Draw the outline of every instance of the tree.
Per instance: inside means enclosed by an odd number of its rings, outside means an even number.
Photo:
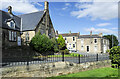
[[[104,35],[106,36],[102,36],[104,37],[108,39],[109,39],[109,45],[110,43],[109,48],[112,48],[112,38],[113,40],[113,46],[117,46],[119,43],[116,36],[114,35]]]
[[[53,50],[53,46],[54,44],[53,43],[45,34],[41,35],[40,31],[39,33],[35,35],[32,39],[30,43],[30,46],[36,51],[42,54],[48,52],[48,51],[52,51]]]
[[[112,63],[118,64],[119,63],[120,65],[120,46],[116,46],[112,47],[109,51],[110,52],[109,55],[110,53],[110,58],[112,61]]]
[[[51,40],[53,44],[53,50],[54,52],[58,52],[59,51],[58,47],[57,40],[56,38],[52,38]]]
[[[57,40],[59,49],[61,50],[65,50],[66,48],[66,46],[64,38],[63,39],[62,35],[59,35]]]

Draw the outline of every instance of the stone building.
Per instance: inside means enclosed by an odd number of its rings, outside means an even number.
[[[12,14],[11,10],[12,11],[11,9],[13,8],[10,6],[8,8],[8,12],[2,11],[0,9],[0,22],[1,20],[0,25],[1,35],[0,35],[2,39],[1,38],[2,42],[1,40],[2,44],[2,48],[7,48],[11,46],[18,46],[18,43],[19,39],[17,38],[20,38],[20,23],[21,21],[19,17]]]
[[[10,5],[8,8],[8,12],[2,11],[0,9],[0,21],[3,21],[1,22],[0,23],[0,28],[2,31],[2,36],[1,34],[2,40],[2,42],[3,46],[2,44],[3,47],[21,45],[21,41],[23,42],[22,44],[25,44],[26,40],[28,42],[34,37],[36,33],[41,32],[41,34],[44,34],[50,38],[51,38],[55,37],[55,33],[53,25],[50,17],[49,10],[49,4],[46,0],[45,2],[45,7],[43,11],[40,11],[26,14],[18,15],[14,15],[12,12],[12,8]]]
[[[66,46],[68,50],[73,51],[77,51],[77,40],[79,36],[79,32],[77,33],[71,33],[71,30],[69,33],[59,34],[57,32],[56,37],[57,39],[59,35],[62,35],[65,40]]]
[[[69,51],[70,49],[70,52],[74,52],[77,51],[75,52],[88,53],[106,53],[106,50],[110,49],[109,48],[109,40],[103,37],[102,34],[103,33],[97,34],[92,34],[92,33],[91,31],[89,35],[80,35],[80,33],[70,33],[72,32],[63,34],[58,34],[58,32],[56,32],[56,38],[58,38],[58,35],[62,35],[65,40],[67,46],[66,46]]]
[[[45,7],[43,11],[40,11],[36,12],[20,15],[19,16],[21,19],[21,25],[22,23],[21,28],[22,33],[21,37],[25,43],[27,40],[28,42],[34,37],[36,33],[41,32],[41,34],[44,34],[50,38],[51,38],[55,37],[55,33],[53,25],[50,17],[49,10],[49,4],[46,0],[44,6],[45,4]]]

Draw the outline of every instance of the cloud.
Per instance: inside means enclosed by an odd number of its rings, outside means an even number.
[[[113,34],[117,34],[119,32],[108,29],[102,28],[103,29],[99,28],[96,28],[92,27],[90,28],[83,29],[88,32],[88,31],[92,31],[98,33],[104,33]]]
[[[69,6],[70,6],[70,3],[67,3],[64,5]]]
[[[119,17],[118,16],[118,3],[116,2],[97,2],[94,0],[94,1],[90,3],[91,2],[87,3],[83,3],[85,2],[81,3],[81,2],[75,4],[75,7],[79,10],[75,11],[73,11],[72,10],[71,15],[76,17],[79,18],[86,17],[87,16],[91,18],[91,20],[101,19],[104,20],[109,20],[115,18]]]
[[[65,3],[65,7],[62,8],[62,10],[64,10],[68,9],[68,7],[72,4],[68,3]]]
[[[6,9],[8,6],[12,6],[14,8],[12,9],[14,12],[23,13],[29,13],[39,11],[33,4],[30,4],[32,3],[28,1],[30,0],[0,0],[0,1],[2,4],[2,10]]]
[[[61,9],[64,10],[65,10],[69,7],[65,7],[63,8]]]
[[[99,23],[101,24],[97,24],[97,26],[107,26],[112,24],[110,23]]]

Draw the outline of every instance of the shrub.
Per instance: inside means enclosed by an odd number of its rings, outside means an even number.
[[[67,49],[65,49],[64,52],[64,54],[69,54],[69,50]]]
[[[66,46],[64,38],[63,39],[62,35],[59,35],[57,41],[59,49],[60,50],[65,50],[66,48]]]
[[[54,49],[53,46],[54,48],[54,44],[53,43],[45,34],[41,35],[40,32],[39,33],[35,35],[32,39],[30,43],[30,46],[36,51],[42,54],[43,53],[45,53]]]
[[[120,46],[116,46],[112,47],[109,51],[110,51],[109,55],[110,53],[110,58],[112,61],[112,63],[119,63],[120,65]]]
[[[53,44],[53,51],[55,52],[59,52],[57,41],[57,39],[56,38],[52,38],[51,40]]]

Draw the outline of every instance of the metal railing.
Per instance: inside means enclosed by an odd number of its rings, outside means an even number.
[[[25,57],[21,57],[7,58],[3,58],[2,60],[2,64],[1,62],[2,67],[18,66],[23,65],[38,64],[44,63],[57,62],[61,61],[64,62],[65,61],[77,63],[79,64],[79,63],[94,62],[98,61],[109,60],[109,55],[105,54],[96,54],[92,55],[94,54],[90,55],[91,54],[87,55],[79,55],[81,54],[73,55],[75,54],[71,55],[62,53],[58,55],[53,55],[41,56],[31,57],[33,56]]]

